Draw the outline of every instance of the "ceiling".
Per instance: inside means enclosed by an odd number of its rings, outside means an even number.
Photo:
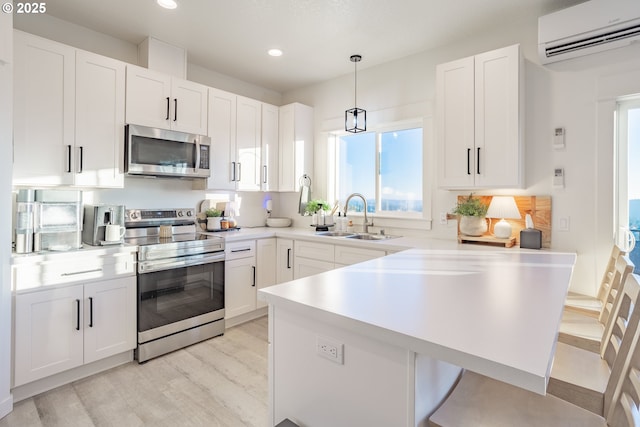
[[[570,6],[584,0],[276,0],[177,0],[179,6],[174,10],[162,9],[152,0],[46,0],[47,13],[56,17],[135,44],[150,36],[187,49],[189,62],[243,81],[282,93],[353,72],[354,66],[348,58],[353,54],[363,55],[358,70],[471,37],[476,33],[486,31],[500,23],[544,14]],[[268,56],[266,50],[274,47],[282,49],[285,55],[277,58]]]

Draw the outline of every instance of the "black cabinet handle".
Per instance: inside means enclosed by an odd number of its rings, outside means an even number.
[[[174,122],[177,121],[177,98],[174,98]]]
[[[83,171],[83,148],[81,145],[79,148],[79,167],[77,173],[82,173]]]
[[[242,252],[251,251],[251,248],[241,248],[243,249],[239,249],[231,250],[231,254],[232,253]]]
[[[167,97],[166,100],[167,101],[166,118],[165,120],[169,120],[170,118],[170,97]]]
[[[469,147],[467,150],[467,174],[470,175],[471,175],[470,168],[470,154],[471,150]]]
[[[480,147],[478,147],[477,150],[477,174],[480,175]]]
[[[232,176],[231,181],[236,181],[236,162],[234,161],[235,162],[231,162],[232,166]]]
[[[80,300],[78,299],[76,299],[76,310],[77,308],[76,315],[76,330],[80,331]]]
[[[252,266],[253,272],[253,282],[252,287],[255,287],[256,285],[256,266]]]
[[[93,297],[89,297],[89,327],[93,327]]]
[[[288,248],[287,251],[287,269],[290,269],[291,267],[290,262],[291,248]]]
[[[67,166],[66,171],[67,173],[71,173],[71,165],[72,147],[71,145],[67,145]]]
[[[263,168],[263,183],[267,184],[267,165],[264,165]]]

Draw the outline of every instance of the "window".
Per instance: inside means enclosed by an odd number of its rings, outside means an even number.
[[[375,213],[388,216],[421,218],[423,209],[423,130],[421,125],[399,127],[363,133],[334,135],[335,147],[335,193],[340,202],[344,203],[351,193],[362,193],[367,200],[368,213]],[[364,203],[358,198],[353,198],[348,211],[364,212]]]
[[[617,190],[616,216],[617,224],[617,241],[621,247],[630,252],[630,256],[635,265],[634,273],[640,273],[640,245],[635,245],[635,241],[640,241],[640,170],[637,166],[640,162],[640,98],[627,98],[618,102],[616,115],[617,119],[617,162],[616,166],[617,176],[616,182]]]

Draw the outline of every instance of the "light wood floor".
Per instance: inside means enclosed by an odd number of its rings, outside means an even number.
[[[173,426],[266,426],[268,414],[267,401],[267,316],[229,329],[224,335],[151,360],[144,364],[130,363],[72,383],[14,404],[14,411],[0,421],[0,427],[61,426]]]

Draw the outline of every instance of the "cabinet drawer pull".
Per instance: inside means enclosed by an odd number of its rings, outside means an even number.
[[[477,150],[477,159],[476,157],[477,165],[477,174],[480,175],[480,147],[478,147]]]
[[[89,270],[74,272],[66,273],[62,273],[61,276],[70,276],[88,273],[99,272],[103,271],[102,270],[101,268],[96,268],[98,269]]]
[[[288,248],[287,251],[287,269],[290,269],[291,267],[290,261],[291,255],[291,248]]]
[[[253,272],[253,282],[252,287],[255,287],[256,285],[256,266],[252,266]]]
[[[263,183],[266,184],[267,182],[267,165],[264,165],[263,168]]]
[[[93,327],[93,297],[89,297],[89,327]]]
[[[236,181],[236,162],[234,161],[230,163],[232,164],[231,171],[231,182]]]
[[[174,122],[177,121],[177,98],[174,98]]]
[[[239,249],[231,250],[232,253],[242,252],[251,251],[251,248],[241,248],[243,249]]]
[[[82,173],[83,171],[83,147],[81,146],[79,146],[79,161],[77,173]]]
[[[76,299],[76,330],[80,331],[80,300],[78,299]]]
[[[166,100],[167,104],[166,115],[166,119],[164,120],[170,120],[170,97],[167,97]]]
[[[72,158],[71,160],[72,152],[72,147],[71,145],[67,145],[67,154],[66,158],[67,162],[66,167],[66,171],[67,173],[71,173],[71,164]]]
[[[470,175],[471,175],[470,168],[470,154],[471,150],[469,147],[467,150],[467,174]]]

